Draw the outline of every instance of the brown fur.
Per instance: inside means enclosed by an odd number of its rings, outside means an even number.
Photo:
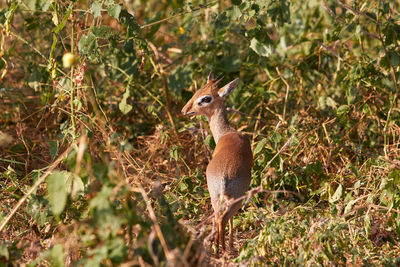
[[[212,204],[215,214],[214,226],[217,226],[215,240],[218,249],[220,242],[222,247],[222,252],[225,253],[225,230],[227,222],[230,220],[229,244],[232,249],[233,245],[233,217],[241,206],[241,202],[231,204],[234,200],[243,196],[248,189],[251,181],[251,171],[253,160],[250,143],[247,138],[230,126],[225,114],[224,100],[224,96],[232,92],[238,83],[237,79],[218,90],[218,81],[210,79],[205,86],[196,92],[182,110],[183,114],[196,115],[206,115],[209,121],[212,133],[216,142],[216,146],[211,160],[206,170],[207,182]],[[213,100],[210,104],[203,106],[198,106],[198,100],[207,95],[212,96]]]

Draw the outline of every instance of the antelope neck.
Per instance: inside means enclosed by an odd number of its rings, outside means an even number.
[[[224,107],[223,107],[216,109],[212,115],[208,117],[211,131],[215,141],[215,143],[218,143],[218,140],[224,135],[229,132],[233,132],[235,131],[230,125],[226,116]]]

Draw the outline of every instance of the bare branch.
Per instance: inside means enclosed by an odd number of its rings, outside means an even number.
[[[49,166],[49,167],[35,183],[29,190],[18,202],[13,209],[3,220],[0,225],[0,232],[4,229],[6,225],[21,206],[27,199],[37,188],[58,165],[60,164],[73,148],[75,145],[75,143],[73,143]]]

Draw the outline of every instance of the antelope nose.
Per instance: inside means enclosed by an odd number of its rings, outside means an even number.
[[[189,114],[189,116],[194,114],[194,112],[193,111],[189,111],[185,109],[181,109],[183,110],[181,111],[183,115],[188,116]]]
[[[185,115],[186,115],[188,110],[187,106],[184,106],[181,111],[182,114]]]

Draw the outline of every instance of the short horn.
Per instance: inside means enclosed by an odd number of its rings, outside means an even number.
[[[213,72],[210,72],[207,79],[207,83],[214,80],[214,76]]]
[[[216,80],[214,83],[215,87],[216,86],[223,80],[224,76],[222,75],[220,75]]]

